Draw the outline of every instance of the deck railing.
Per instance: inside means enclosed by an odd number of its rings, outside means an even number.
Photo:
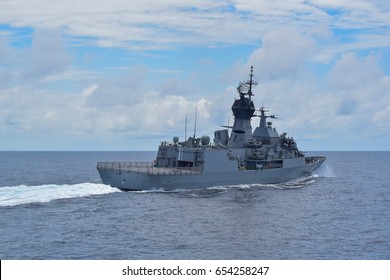
[[[327,158],[323,156],[308,156],[310,157],[306,157],[305,160],[307,165],[315,164],[321,161],[323,161]]]
[[[154,167],[155,163],[151,162],[98,162],[97,169],[104,170],[104,169],[109,170],[115,170],[119,172],[125,171],[129,171],[141,173],[146,173],[149,175],[190,175],[201,174],[203,170],[203,166],[197,167]]]

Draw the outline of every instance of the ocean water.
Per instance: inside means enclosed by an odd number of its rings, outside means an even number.
[[[122,192],[101,183],[96,168],[97,161],[124,160],[148,161],[155,157],[155,152],[0,152],[0,259],[260,259],[390,259],[390,152],[328,152],[314,153],[327,156],[327,162],[312,176],[284,184],[270,185],[252,185],[218,186],[203,190],[165,192],[160,190],[143,192]]]

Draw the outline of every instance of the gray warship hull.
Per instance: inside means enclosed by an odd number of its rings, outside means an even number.
[[[180,143],[178,137],[173,137],[173,142],[161,142],[157,154],[156,160],[152,163],[118,162],[98,162],[97,167],[103,183],[124,190],[141,190],[162,189],[166,190],[207,188],[213,186],[247,184],[272,184],[290,181],[310,174],[324,162],[325,157],[319,156],[306,157],[298,148],[294,139],[285,133],[279,134],[267,119],[276,119],[275,115],[267,115],[268,110],[262,107],[258,110],[260,114],[255,114],[256,110],[252,98],[252,89],[257,83],[253,78],[253,67],[251,67],[250,80],[240,83],[238,89],[239,99],[235,99],[231,109],[235,118],[233,126],[221,126],[228,129],[214,131],[214,141],[210,144],[210,136],[204,136],[196,139],[196,122],[193,136]],[[251,120],[255,117],[260,117],[259,126],[252,132]]]
[[[325,157],[306,157],[303,163],[287,167],[275,166],[275,169],[271,166],[254,170],[248,170],[236,168],[229,171],[223,170],[203,170],[195,168],[168,168],[154,167],[153,163],[109,162],[99,162],[97,167],[103,183],[125,191],[156,190],[164,190],[169,191],[181,189],[195,189],[208,188],[218,186],[248,184],[274,184],[286,182],[312,174],[324,161]]]

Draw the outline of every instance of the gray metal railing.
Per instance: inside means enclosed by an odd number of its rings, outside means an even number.
[[[323,156],[308,156],[310,157],[306,157],[305,160],[307,165],[315,164],[321,161],[323,161],[327,158]]]
[[[149,175],[190,175],[201,174],[203,170],[203,167],[154,167],[155,163],[151,162],[98,162],[97,169],[117,170],[118,172],[125,171],[129,171],[141,173],[146,173]]]

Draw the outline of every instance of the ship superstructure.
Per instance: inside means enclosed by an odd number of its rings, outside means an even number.
[[[279,134],[268,119],[275,119],[275,115],[268,115],[266,109],[262,106],[257,112],[252,99],[253,94],[252,88],[259,83],[253,80],[253,66],[251,68],[248,82],[240,82],[237,90],[239,98],[235,99],[231,109],[234,116],[233,126],[226,126],[222,129],[214,132],[214,140],[211,144],[210,136],[191,137],[180,143],[178,137],[174,137],[172,142],[162,142],[159,147],[155,161],[148,163],[124,162],[99,162],[97,168],[104,183],[124,190],[175,189],[189,189],[204,188],[221,185],[279,183],[289,181],[310,174],[324,162],[325,157],[319,156],[306,157],[299,149],[294,139],[285,133]],[[259,126],[252,132],[251,121],[254,116],[260,118]]]

